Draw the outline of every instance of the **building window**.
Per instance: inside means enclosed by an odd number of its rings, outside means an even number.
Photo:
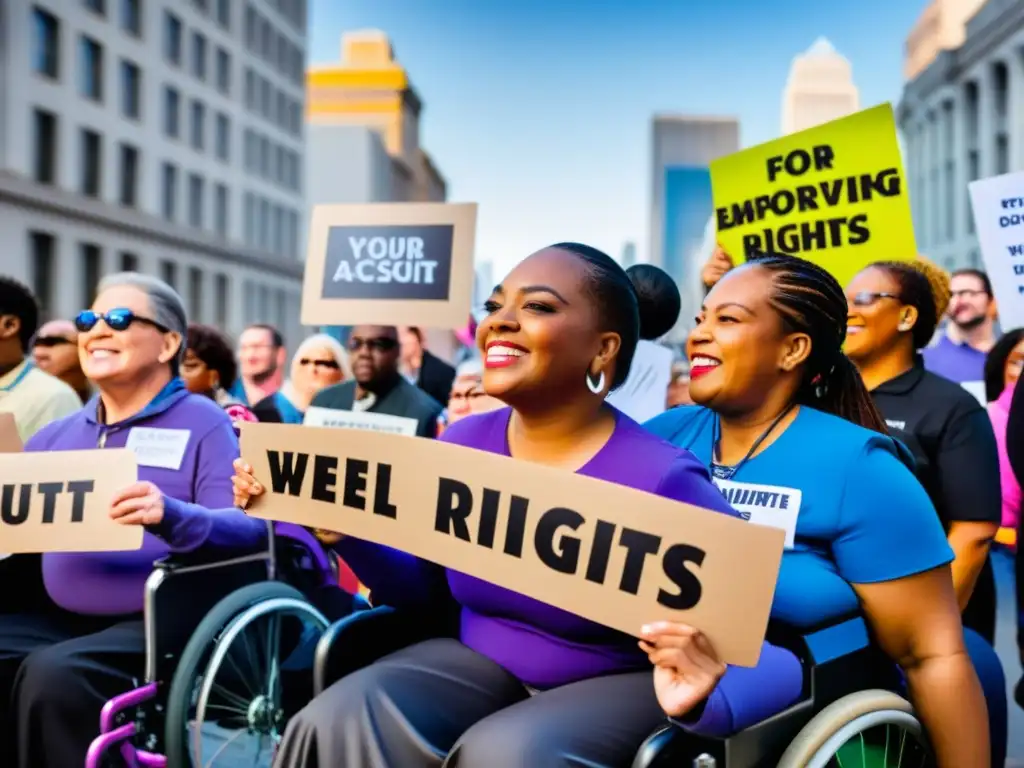
[[[193,32],[192,39],[192,72],[195,77],[200,80],[205,80],[206,76],[206,56],[207,46],[205,37],[197,32]]]
[[[142,31],[142,26],[140,0],[121,0],[121,25],[122,29],[136,37],[141,37]]]
[[[44,184],[56,184],[58,162],[58,136],[57,117],[54,113],[43,110],[37,109],[34,111],[33,132],[35,139],[34,177],[37,182]]]
[[[176,288],[177,280],[177,265],[171,261],[163,260],[160,265],[160,276],[163,281],[173,288]]]
[[[120,271],[125,272],[138,272],[140,262],[139,258],[136,254],[125,251],[120,253],[120,264],[119,262]]]
[[[255,231],[256,227],[255,218],[255,202],[252,193],[246,192],[244,196],[244,230],[243,237],[244,243],[248,246],[252,246],[255,241]]]
[[[59,78],[60,46],[60,24],[56,17],[41,8],[35,7],[33,11],[33,30],[32,53],[33,70],[38,74],[54,79]]]
[[[166,162],[162,165],[161,181],[162,203],[162,213],[164,218],[169,221],[174,221],[176,216],[177,182],[177,168],[170,163]]]
[[[182,23],[180,19],[169,11],[165,11],[164,48],[165,58],[171,63],[175,65],[180,65],[182,56],[182,40],[183,32]]]
[[[214,227],[217,234],[223,238],[226,238],[228,233],[228,189],[226,185],[219,183],[215,187],[214,210]]]
[[[103,50],[100,44],[87,36],[82,36],[80,40],[80,92],[83,97],[98,102],[103,100]]]
[[[217,274],[215,278],[215,322],[217,326],[223,329],[227,324],[229,315],[229,310],[228,306],[229,298],[229,288],[228,277],[223,274]]]
[[[122,94],[122,112],[124,116],[133,119],[138,119],[141,111],[140,103],[141,99],[141,71],[137,65],[127,60],[121,60]]]
[[[205,107],[203,103],[193,99],[190,106],[190,143],[193,148],[199,151],[203,150],[205,144],[204,140],[205,136]]]
[[[253,110],[256,102],[256,83],[255,74],[252,69],[246,68],[245,73],[245,107],[250,110]]]
[[[202,177],[195,173],[189,174],[188,185],[189,209],[188,215],[189,225],[195,228],[203,228],[204,190],[204,183]]]
[[[215,130],[215,152],[218,159],[227,162],[230,158],[230,124],[229,117],[223,113],[218,113],[216,117]]]
[[[135,207],[137,199],[137,186],[139,153],[137,148],[127,143],[121,143],[120,148],[120,205],[127,207]]]
[[[245,42],[246,46],[250,51],[254,50],[256,46],[257,28],[257,24],[256,13],[251,4],[247,3],[245,11]]]
[[[29,234],[29,245],[31,256],[31,286],[44,318],[48,318],[52,311],[56,280],[55,269],[56,245],[56,239],[53,234],[32,230]]]
[[[216,69],[216,81],[217,89],[223,94],[230,95],[231,69],[231,62],[229,52],[222,48],[218,48],[216,54],[216,61],[215,65]]]
[[[85,7],[94,12],[101,15],[105,15],[106,12],[105,7],[105,0],[84,0]]]
[[[100,134],[88,129],[81,129],[81,169],[80,190],[83,195],[94,197],[100,197],[101,193],[102,167],[102,142]]]
[[[216,0],[216,16],[217,22],[223,29],[228,30],[230,29],[231,21],[231,11],[230,13],[231,0]]]
[[[81,284],[82,288],[81,306],[88,307],[92,305],[96,295],[96,290],[101,276],[102,266],[102,253],[99,245],[83,242],[80,246],[83,279]]]
[[[179,137],[180,133],[180,95],[177,90],[169,86],[165,86],[164,93],[164,130],[166,135],[173,138]]]
[[[196,322],[203,322],[203,272],[197,267],[189,267],[189,309],[191,318]]]

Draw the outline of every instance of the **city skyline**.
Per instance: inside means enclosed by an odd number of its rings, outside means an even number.
[[[424,100],[423,139],[449,181],[449,200],[480,202],[477,257],[495,262],[495,279],[533,250],[555,240],[581,239],[617,256],[624,241],[636,242],[638,256],[645,261],[649,250],[650,120],[658,112],[736,116],[741,124],[742,147],[776,138],[781,119],[781,97],[793,59],[824,35],[853,63],[863,107],[899,99],[902,86],[903,44],[924,6],[868,0],[856,7],[815,4],[809,0],[793,0],[768,8],[746,0],[709,7],[679,7],[647,0],[622,8],[600,8],[583,15],[571,8],[554,8],[537,0],[499,7],[449,0],[442,12],[412,0],[393,0],[386,4],[357,0],[341,5],[325,0],[312,0],[309,46],[311,65],[337,59],[342,31],[377,27],[388,34]]]

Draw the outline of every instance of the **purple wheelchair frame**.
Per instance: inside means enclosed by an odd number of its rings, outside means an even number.
[[[138,748],[132,741],[140,732],[139,723],[134,721],[117,726],[118,717],[156,698],[166,683],[157,679],[155,598],[158,588],[175,573],[185,573],[208,570],[250,562],[265,562],[269,580],[276,579],[275,542],[276,537],[294,540],[308,550],[325,583],[331,583],[333,571],[329,558],[323,547],[313,534],[301,526],[288,523],[268,523],[268,549],[263,552],[212,563],[183,567],[173,573],[160,569],[154,570],[145,584],[144,609],[144,626],[146,653],[145,682],[141,687],[112,698],[102,708],[99,725],[100,734],[90,745],[87,754],[85,768],[100,768],[105,757],[114,753],[115,748],[126,768],[167,768],[167,757]]]

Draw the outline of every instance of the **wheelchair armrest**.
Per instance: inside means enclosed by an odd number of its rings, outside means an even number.
[[[396,651],[425,640],[450,634],[444,620],[438,616],[399,611],[389,606],[380,606],[369,610],[357,611],[332,624],[322,635],[317,646],[314,667],[314,695],[317,695],[336,681]]]

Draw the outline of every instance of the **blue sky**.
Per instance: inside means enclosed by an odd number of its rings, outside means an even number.
[[[480,203],[476,258],[494,261],[495,279],[536,248],[565,239],[590,243],[618,257],[626,240],[636,241],[640,260],[647,259],[650,193],[650,118],[658,112],[738,116],[744,145],[756,144],[778,136],[782,91],[793,56],[807,49],[821,35],[852,61],[863,107],[898,99],[902,87],[902,44],[926,0],[776,0],[631,0],[311,0],[310,63],[328,63],[340,58],[340,38],[344,30],[374,28],[386,31],[425,104],[420,140],[449,182],[449,199]]]

